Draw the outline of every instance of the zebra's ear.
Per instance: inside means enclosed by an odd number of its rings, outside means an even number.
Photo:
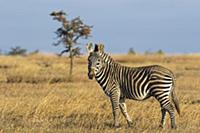
[[[99,50],[100,52],[104,52],[104,44],[99,44]]]
[[[88,43],[87,46],[87,51],[89,54],[94,51],[93,47],[93,43]]]
[[[97,44],[95,44],[94,52],[95,50],[95,52],[99,52],[103,53],[104,51],[104,45],[101,43]]]

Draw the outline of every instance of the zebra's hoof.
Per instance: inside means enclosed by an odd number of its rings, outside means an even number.
[[[160,128],[164,128],[164,125],[160,124],[159,127]]]
[[[178,126],[174,125],[170,127],[173,129],[176,129],[177,127]]]
[[[128,122],[128,127],[133,127],[134,125],[135,124],[131,121]]]
[[[120,128],[120,125],[118,124],[114,124],[114,128]]]

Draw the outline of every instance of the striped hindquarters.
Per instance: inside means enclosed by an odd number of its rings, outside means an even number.
[[[153,68],[151,73],[149,85],[149,89],[152,96],[153,96],[160,102],[161,106],[164,106],[169,104],[170,102],[169,97],[172,91],[174,83],[174,76],[171,71],[167,69],[160,66],[155,66],[155,68]]]

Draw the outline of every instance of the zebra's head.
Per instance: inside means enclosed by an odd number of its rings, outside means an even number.
[[[88,75],[89,79],[93,79],[93,77],[95,77],[98,72],[104,67],[104,63],[101,56],[97,55],[99,54],[95,52],[92,53],[91,52],[88,58]]]
[[[105,64],[101,56],[100,57],[100,52],[104,52],[100,50],[104,49],[103,48],[103,45],[97,45],[96,43],[94,51],[92,45],[93,44],[88,44],[87,48],[88,50],[89,55],[88,58],[88,75],[89,79],[93,79],[93,76],[94,78],[96,74],[103,68]]]

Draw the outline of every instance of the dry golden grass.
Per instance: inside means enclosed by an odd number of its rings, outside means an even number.
[[[110,102],[101,89],[95,81],[89,81],[87,77],[87,61],[86,57],[82,57],[75,59],[74,77],[72,82],[68,82],[68,59],[64,57],[60,58],[55,56],[34,55],[34,56],[23,57],[15,56],[17,57],[0,56],[0,132],[69,132],[139,132],[137,133],[146,132],[185,132],[200,132],[200,55],[176,55],[170,56],[146,55],[113,55],[114,59],[125,65],[132,66],[137,66],[155,64],[160,64],[172,70],[175,74],[177,78],[177,83],[176,88],[178,97],[180,102],[181,112],[181,116],[176,115],[176,119],[178,128],[175,130],[171,130],[170,128],[169,117],[164,129],[158,128],[160,117],[160,108],[158,102],[152,98],[142,102],[127,100],[128,111],[130,115],[135,123],[134,127],[128,128],[125,120],[121,114],[120,121],[121,126],[118,130],[111,127],[113,120]]]

